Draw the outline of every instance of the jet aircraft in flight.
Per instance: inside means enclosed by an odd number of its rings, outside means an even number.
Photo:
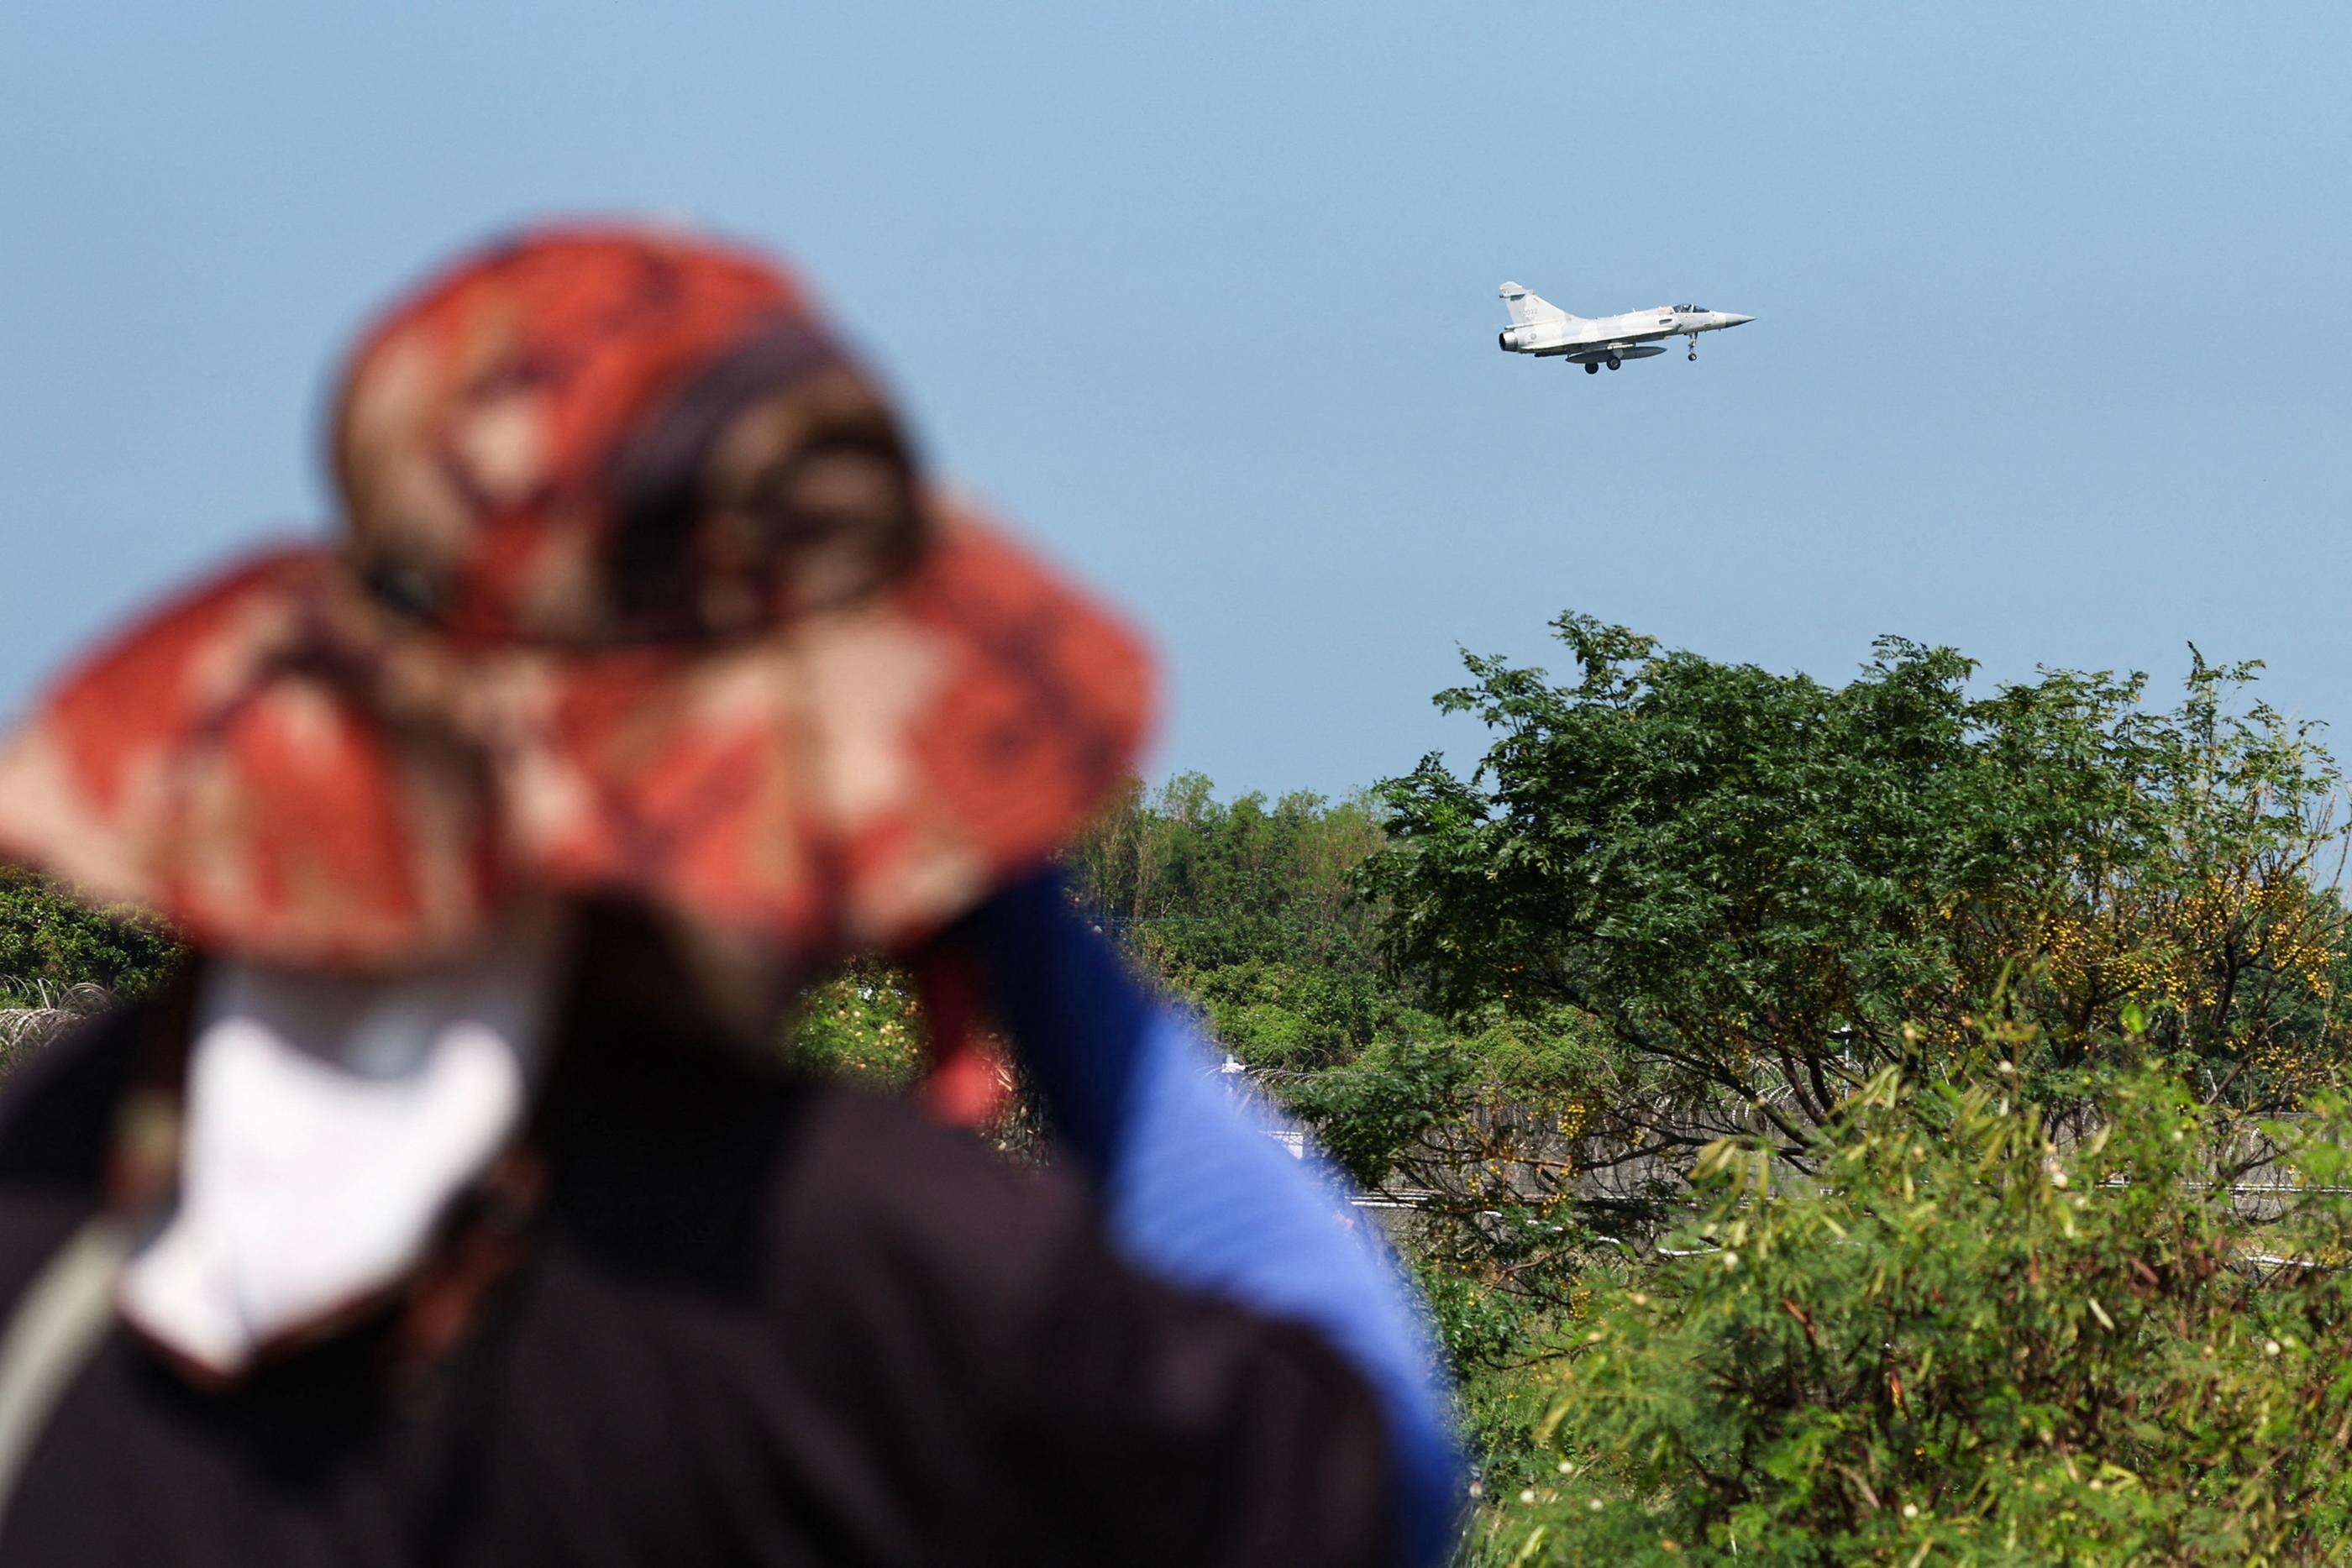
[[[1614,371],[1626,360],[1656,356],[1667,351],[1660,341],[1680,334],[1689,338],[1691,360],[1696,361],[1697,334],[1741,325],[1755,318],[1684,303],[1591,319],[1571,315],[1510,281],[1497,289],[1513,324],[1498,337],[1503,351],[1563,358],[1582,365],[1588,373],[1597,373],[1603,364]]]

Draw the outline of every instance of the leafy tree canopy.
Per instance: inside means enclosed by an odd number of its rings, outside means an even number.
[[[1569,682],[1481,655],[1465,659],[1471,680],[1438,702],[1482,719],[1495,737],[1477,768],[1459,777],[1434,756],[1378,790],[1389,843],[1366,884],[1390,909],[1384,949],[1449,1009],[1571,1010],[1616,1048],[1614,1075],[1599,1089],[1630,1145],[1693,1146],[1760,1123],[1793,1150],[1885,1065],[1919,1071],[1956,1048],[1988,1009],[2022,1019],[2053,1065],[2079,1062],[2132,1011],[2164,1046],[2196,1057],[2210,1087],[2256,1104],[2291,1100],[2341,1048],[2332,1001],[2345,938],[2342,902],[2321,885],[2342,845],[2330,809],[2338,776],[2313,730],[2249,699],[2258,666],[2194,664],[2177,706],[2150,707],[2142,677],[2063,671],[1975,696],[1972,663],[1952,651],[1887,638],[1845,686],[1662,649],[1652,639],[1573,613],[1554,622],[1577,667]]]

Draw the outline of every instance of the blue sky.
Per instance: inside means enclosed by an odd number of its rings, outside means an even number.
[[[2317,718],[2352,718],[2352,635],[2341,613],[2352,462],[2352,8],[2331,6],[1169,6],[305,5],[16,5],[0,16],[0,444],[8,568],[0,577],[0,710],[114,615],[247,540],[326,516],[314,442],[322,379],[368,308],[453,246],[537,213],[620,210],[683,214],[789,250],[903,392],[935,457],[1150,623],[1171,666],[1171,716],[1154,767],[1199,767],[1230,788],[1347,789],[1477,737],[1430,710],[1462,646],[1547,660],[1546,621],[1574,607],[1717,655],[1842,677],[1881,632],[1957,643],[2005,679],[2047,663],[2179,673],[2192,638],[2212,657],[2265,657],[2273,700]],[[1588,315],[1679,299],[1755,314],[1756,324],[1599,378],[1496,351],[1505,277]]]

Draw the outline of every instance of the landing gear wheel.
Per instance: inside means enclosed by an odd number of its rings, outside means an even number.
[[[1622,369],[1622,361],[1618,356],[1612,355],[1607,361],[1608,368],[1612,371]]]
[[[1599,362],[1589,361],[1584,364],[1583,369],[1587,374],[1596,374],[1601,368]]]
[[[1691,362],[1696,362],[1697,357],[1695,350],[1690,351],[1687,357]]]

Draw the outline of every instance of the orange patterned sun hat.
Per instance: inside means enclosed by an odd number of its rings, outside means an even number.
[[[625,892],[768,938],[805,958],[916,942],[1059,847],[1131,768],[1151,707],[1150,662],[1127,627],[974,513],[924,486],[887,402],[782,272],[752,255],[667,230],[611,226],[541,230],[468,260],[427,285],[364,334],[345,373],[331,435],[345,537],[255,556],[155,612],[68,674],[0,750],[0,852],[67,878],[91,897],[148,907],[206,949],[305,967],[375,968],[422,963],[460,949],[515,899],[554,892]]]

